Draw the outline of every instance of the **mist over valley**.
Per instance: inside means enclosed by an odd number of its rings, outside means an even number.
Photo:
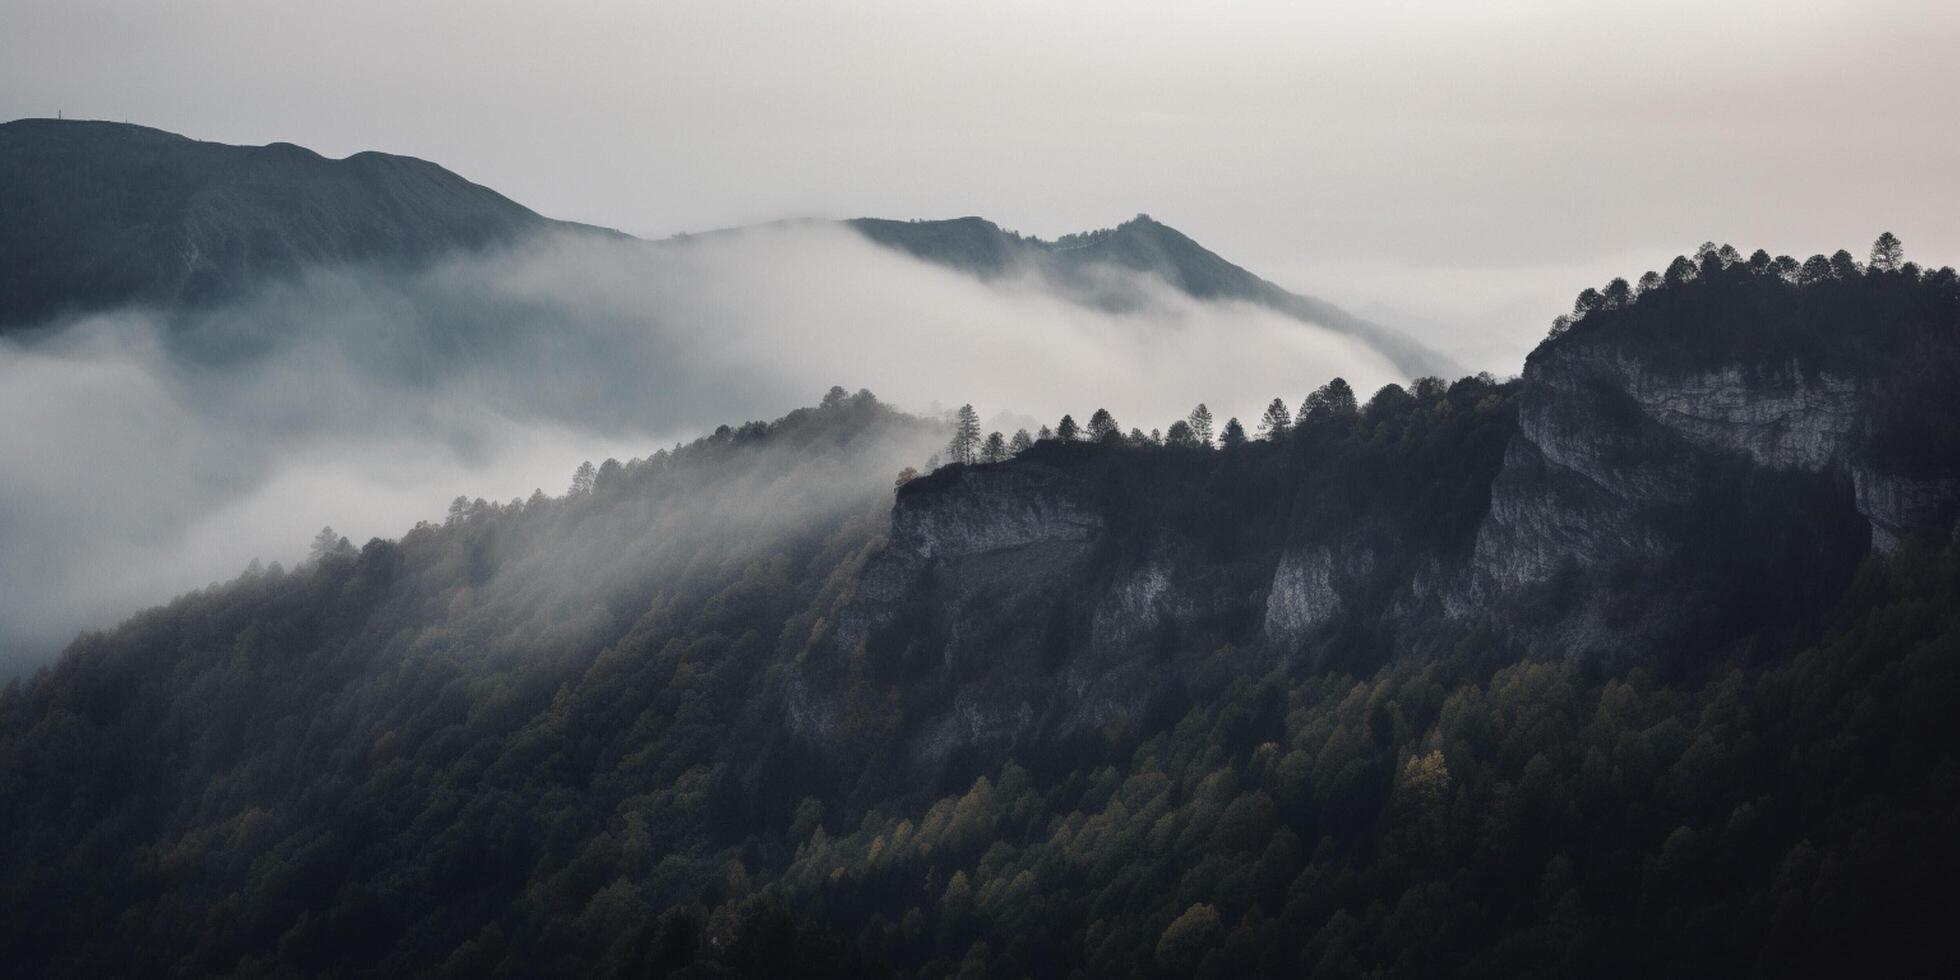
[[[0,122],[0,908],[8,977],[999,978],[1960,977],[1960,384],[1956,102],[1960,14],[1932,3],[1319,4],[705,4],[310,6],[13,0],[1,15]]]

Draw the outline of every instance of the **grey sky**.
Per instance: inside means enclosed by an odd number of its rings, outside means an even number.
[[[372,148],[428,157],[546,213],[654,236],[796,215],[948,216],[974,212],[1043,236],[1106,225],[1144,210],[1281,284],[1392,318],[1473,366],[1508,371],[1581,287],[1655,267],[1706,238],[1800,255],[1865,244],[1889,227],[1922,262],[1960,262],[1960,6],[1942,2],[1434,2],[1430,3],[876,2],[539,3],[0,0],[0,117],[54,114],[127,120],[225,142],[295,141],[334,156]]]

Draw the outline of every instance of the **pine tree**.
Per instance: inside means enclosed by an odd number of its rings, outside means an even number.
[[[1171,424],[1165,436],[1165,443],[1168,447],[1179,448],[1200,448],[1201,444],[1195,436],[1191,424],[1183,419]]]
[[[1075,441],[1079,435],[1079,427],[1070,414],[1065,414],[1058,424],[1055,434],[1058,439],[1065,442]]]
[[[1244,445],[1247,441],[1245,430],[1237,418],[1232,416],[1225,425],[1220,441],[1225,448],[1234,448]]]
[[[351,553],[354,549],[349,541],[335,532],[331,526],[326,526],[314,537],[309,549],[309,558],[314,561],[319,561],[328,557]]]
[[[1357,398],[1351,386],[1342,378],[1336,377],[1307,396],[1301,407],[1298,421],[1303,424],[1309,419],[1345,418],[1355,415],[1358,411]]]
[[[1901,241],[1889,231],[1885,231],[1877,238],[1872,247],[1869,264],[1870,270],[1889,272],[1898,270],[1903,262],[1903,247]]]
[[[1819,253],[1807,259],[1798,270],[1796,278],[1798,283],[1807,285],[1827,280],[1833,277],[1833,270],[1830,260]]]
[[[988,434],[981,451],[984,461],[990,463],[997,463],[1006,460],[1009,456],[1006,440],[998,430]]]
[[[969,464],[976,461],[981,447],[981,432],[979,418],[970,402],[956,411],[954,422],[954,433],[945,452],[948,462],[956,464]]]
[[[1848,251],[1840,249],[1831,256],[1830,261],[1833,272],[1837,278],[1847,280],[1854,279],[1862,275],[1862,271],[1855,259]]]
[[[1032,447],[1034,441],[1027,429],[1023,428],[1017,430],[1009,442],[1008,447],[1011,454],[1017,456]]]
[[[1192,410],[1187,420],[1192,436],[1201,447],[1209,448],[1214,442],[1213,415],[1205,404],[1201,403]]]
[[[1091,442],[1109,442],[1121,437],[1121,429],[1107,409],[1098,408],[1089,419],[1087,434]]]
[[[1263,414],[1259,424],[1259,432],[1261,437],[1272,440],[1282,437],[1291,426],[1290,414],[1283,400],[1275,397],[1271,402]]]
[[[1698,272],[1695,263],[1683,256],[1677,256],[1669,265],[1664,274],[1664,283],[1671,285],[1680,284],[1696,279]]]
[[[591,492],[596,481],[597,470],[589,460],[582,463],[575,472],[568,493],[575,496],[587,494]],[[721,428],[726,429],[726,425]]]

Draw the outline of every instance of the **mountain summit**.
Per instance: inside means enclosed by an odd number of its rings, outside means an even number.
[[[0,124],[0,332],[131,303],[189,307],[224,300],[258,283],[318,266],[364,263],[411,269],[448,254],[480,250],[548,231],[618,234],[589,226],[552,220],[428,160],[367,151],[336,160],[287,142],[245,147],[197,140],[151,128],[114,122],[23,119]],[[1168,225],[1142,215],[1119,226],[1046,240],[1018,235],[978,216],[925,222],[862,218],[845,223],[878,244],[986,279],[1031,270],[1076,300],[1114,310],[1148,302],[1130,284],[1097,272],[1114,267],[1152,277],[1197,299],[1246,302],[1356,338],[1384,356],[1406,376],[1455,375],[1458,366],[1409,337],[1315,298],[1290,292],[1218,256]]]
[[[336,161],[287,142],[244,147],[196,140],[159,130],[124,123],[25,119],[0,124],[0,331],[126,303],[202,303],[224,298],[263,278],[293,273],[308,266],[351,262],[420,263],[454,250],[483,248],[549,228],[585,228],[553,221],[433,163],[410,157],[365,151]]]
[[[1143,213],[1115,227],[1063,236],[1052,241],[1019,235],[978,216],[913,222],[860,217],[847,224],[878,244],[987,279],[1031,271],[1098,305],[1118,308],[1140,302],[1140,298],[1113,291],[1112,283],[1093,274],[1094,269],[1113,267],[1150,275],[1199,300],[1246,302],[1356,338],[1383,355],[1407,376],[1455,376],[1461,369],[1445,357],[1392,328],[1366,320],[1324,300],[1291,292],[1217,255],[1178,230]]]

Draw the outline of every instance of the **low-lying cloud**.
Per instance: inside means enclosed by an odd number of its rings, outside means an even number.
[[[366,269],[324,270],[204,312],[129,310],[50,328],[0,347],[0,555],[0,676],[43,662],[78,629],[108,625],[142,605],[238,572],[251,559],[294,561],[323,523],[355,539],[398,535],[419,519],[437,519],[455,495],[496,499],[561,489],[580,460],[639,456],[724,423],[774,417],[842,383],[922,413],[972,401],[986,417],[1006,410],[1050,421],[1107,407],[1125,427],[1163,428],[1199,401],[1248,421],[1275,395],[1293,403],[1337,373],[1365,392],[1396,377],[1387,361],[1352,339],[1249,305],[1198,302],[1150,278],[1119,283],[1137,301],[1118,313],[1073,302],[1031,276],[986,282],[885,250],[834,224],[793,224],[658,243],[557,237],[407,275]]]

